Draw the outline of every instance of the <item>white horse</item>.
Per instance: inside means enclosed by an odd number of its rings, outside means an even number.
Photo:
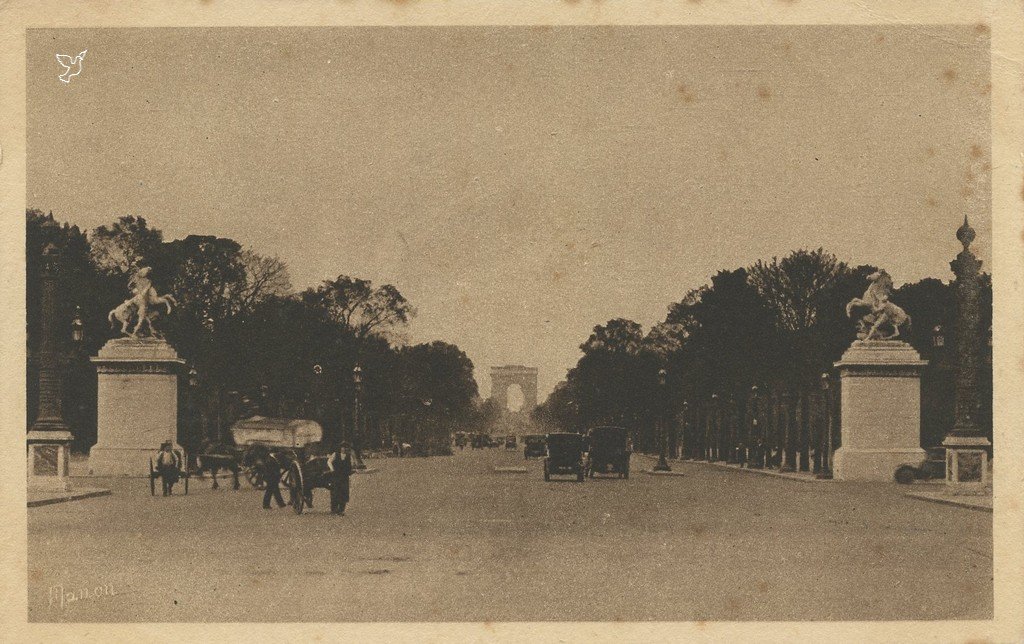
[[[875,339],[883,325],[889,324],[893,328],[893,333],[876,339],[894,339],[900,336],[900,328],[905,325],[909,329],[911,325],[911,318],[903,309],[889,300],[892,290],[892,280],[886,271],[882,270],[872,274],[868,278],[870,283],[862,298],[855,298],[846,305],[846,312],[848,317],[852,316],[853,309],[864,308],[870,309],[862,318],[860,322],[863,341]]]
[[[160,338],[162,336],[153,325],[153,320],[158,316],[159,312],[155,307],[165,305],[167,315],[172,311],[172,304],[177,305],[175,298],[169,294],[161,296],[156,291],[149,278],[150,267],[141,267],[132,277],[129,284],[134,294],[108,313],[108,319],[113,326],[116,320],[121,322],[121,332],[131,337],[136,338],[144,325],[152,337]],[[129,331],[130,321],[133,315],[137,316],[135,327]]]
[[[145,293],[135,297],[136,305],[138,308],[138,318],[135,327],[131,333],[131,337],[136,337],[144,324],[146,326],[151,336],[159,338],[163,336],[153,325],[153,319],[158,316],[159,311],[153,308],[162,304],[166,306],[166,313],[169,314],[172,310],[172,303],[176,305],[176,301],[170,294],[162,295],[158,295],[152,286]]]

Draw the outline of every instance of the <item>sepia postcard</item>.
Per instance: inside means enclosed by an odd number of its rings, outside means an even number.
[[[831,2],[393,1],[58,3],[0,2],[0,191],[3,209],[3,470],[5,641],[218,640],[240,636],[257,641],[690,641],[1011,642],[1024,640],[1021,399],[1024,358],[1024,10],[1019,2]]]

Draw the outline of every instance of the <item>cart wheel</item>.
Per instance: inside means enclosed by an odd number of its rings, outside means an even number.
[[[297,462],[293,462],[289,468],[287,475],[287,484],[289,491],[289,500],[295,514],[302,514],[304,508],[305,502],[304,490],[305,488],[302,469]]]
[[[156,473],[152,458],[149,458],[149,480],[150,484],[151,496],[155,496],[155,487]]]

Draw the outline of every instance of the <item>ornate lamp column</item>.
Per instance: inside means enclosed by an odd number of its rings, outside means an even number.
[[[764,467],[764,442],[763,429],[759,422],[760,406],[759,389],[758,385],[752,385],[749,400],[749,423],[747,429],[747,458],[746,467],[760,469]]]
[[[51,491],[70,491],[69,470],[70,443],[72,439],[70,428],[63,418],[62,393],[62,357],[59,350],[60,326],[57,319],[59,253],[54,245],[50,244],[44,249],[41,291],[41,337],[39,357],[39,396],[37,417],[27,435],[28,457],[28,486],[30,490]]]
[[[658,375],[657,424],[659,428],[659,459],[652,471],[672,471],[667,461],[667,431],[665,419],[665,401],[666,369],[659,369]]]
[[[354,457],[353,465],[354,469],[367,469],[361,458],[360,432],[361,400],[363,383],[362,382],[362,369],[360,365],[356,364],[353,369],[354,398],[353,419],[353,433],[352,437]]]
[[[987,465],[987,449],[991,444],[981,433],[976,420],[979,408],[978,391],[978,379],[981,345],[980,347],[979,277],[982,262],[968,249],[975,238],[975,233],[966,216],[956,235],[964,248],[949,265],[956,277],[955,286],[957,307],[955,410],[953,428],[942,444],[946,447],[946,482],[957,492],[982,492],[988,482]]]
[[[820,385],[822,392],[823,413],[825,418],[824,449],[823,449],[821,469],[816,478],[825,479],[833,479],[834,440],[833,433],[833,401],[830,375],[824,371],[820,377]]]

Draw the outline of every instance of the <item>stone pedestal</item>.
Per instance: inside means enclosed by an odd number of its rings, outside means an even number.
[[[69,467],[71,433],[67,431],[46,431],[32,430],[27,433],[27,475],[27,487],[30,491],[53,492],[70,492]]]
[[[959,436],[954,434],[946,437],[942,444],[946,449],[946,476],[947,490],[954,494],[987,494],[988,476],[988,455],[987,448],[991,445],[984,436]]]
[[[177,449],[178,391],[178,377],[184,362],[166,341],[150,338],[141,339],[122,338],[108,341],[91,361],[96,365],[98,376],[97,444],[90,449],[89,464],[90,474],[96,476],[148,476],[150,459],[165,441],[171,441]]]
[[[920,376],[922,368],[927,364],[910,345],[900,341],[885,340],[881,341],[855,341],[835,366],[839,368],[841,381],[841,446],[834,454],[834,479],[893,482],[895,470],[902,464],[919,465],[927,455],[920,445]]]

